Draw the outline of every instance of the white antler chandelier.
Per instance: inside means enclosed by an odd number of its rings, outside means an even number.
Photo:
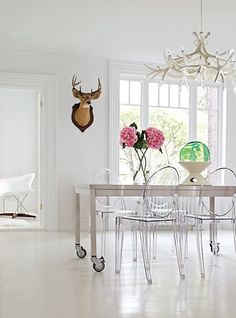
[[[224,82],[226,78],[236,79],[236,75],[234,55],[234,50],[226,51],[220,54],[216,49],[216,54],[212,54],[206,49],[207,39],[210,34],[209,32],[205,34],[201,31],[200,33],[192,32],[196,39],[194,43],[196,47],[192,53],[185,53],[183,49],[180,54],[175,54],[168,51],[168,53],[164,55],[166,61],[166,65],[164,67],[158,66],[153,67],[149,66],[147,67],[152,70],[148,75],[149,78],[160,77],[163,81],[167,76],[174,78],[181,78],[189,80],[209,81],[214,83],[219,82]],[[202,0],[201,1],[201,30],[202,28]]]

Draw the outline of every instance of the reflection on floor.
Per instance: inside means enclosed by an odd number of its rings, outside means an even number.
[[[205,233],[206,276],[203,280],[200,275],[197,260],[194,232],[190,234],[189,255],[187,272],[184,280],[179,278],[174,251],[174,247],[170,233],[166,231],[160,234],[159,240],[157,261],[153,266],[153,285],[147,285],[140,256],[137,263],[132,262],[132,253],[130,236],[126,236],[122,271],[120,275],[116,275],[114,271],[114,232],[109,233],[105,270],[97,274],[92,268],[89,253],[89,235],[85,233],[82,237],[83,246],[88,250],[88,256],[84,259],[77,259],[74,250],[74,233],[28,231],[3,231],[0,236],[0,318],[48,318],[62,318],[113,317],[141,318],[146,317],[170,318],[174,317],[189,318],[202,317],[213,318],[235,318],[236,306],[235,296],[236,276],[236,257],[234,252],[231,232],[223,231],[220,237],[220,254],[214,258],[209,250],[207,233]]]
[[[24,230],[28,229],[29,230],[34,229],[38,229],[40,225],[40,223],[38,219],[24,218],[17,218],[5,217],[1,216],[0,219],[0,231],[9,230],[24,229]]]

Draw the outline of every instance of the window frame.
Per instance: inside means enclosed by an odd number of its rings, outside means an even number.
[[[147,78],[148,71],[145,63],[129,62],[113,60],[109,60],[109,82],[110,86],[109,105],[109,156],[108,160],[110,169],[114,171],[114,175],[119,175],[119,155],[120,147],[119,142],[120,120],[119,122],[120,114],[119,87],[119,82],[121,79],[136,80],[141,80],[141,106],[140,104],[141,125],[140,130],[148,127],[148,111],[144,111],[143,105],[148,105],[148,84],[151,80]],[[218,107],[217,114],[217,140],[218,142],[216,166],[221,166],[225,165],[226,157],[225,159],[226,141],[226,108],[227,100],[226,98],[227,94],[226,89],[221,89],[221,85],[214,84],[218,91],[217,98]],[[196,140],[196,134],[197,132],[195,128],[197,123],[197,87],[201,86],[201,84],[197,82],[192,82],[189,86],[189,140]],[[179,80],[168,80],[164,81],[168,84],[179,84]]]

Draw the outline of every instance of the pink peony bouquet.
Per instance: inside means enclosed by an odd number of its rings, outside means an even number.
[[[139,165],[137,170],[134,174],[133,178],[134,182],[139,171],[142,171],[145,183],[147,180],[147,172],[146,170],[147,166],[146,153],[149,148],[153,149],[157,149],[162,152],[161,148],[165,140],[163,133],[159,130],[153,127],[150,127],[145,130],[142,130],[141,133],[137,130],[137,126],[136,123],[133,123],[128,127],[123,128],[120,133],[120,142],[123,148],[128,147],[133,147],[136,153],[139,160]]]

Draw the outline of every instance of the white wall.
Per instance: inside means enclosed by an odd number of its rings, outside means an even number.
[[[0,70],[4,72],[16,72],[42,74],[55,74],[57,77],[57,112],[56,116],[57,128],[57,169],[58,191],[59,223],[60,230],[73,230],[75,225],[75,203],[74,186],[79,183],[87,183],[91,182],[94,172],[101,167],[106,167],[108,163],[108,151],[107,147],[108,141],[108,61],[102,60],[92,60],[82,59],[76,56],[62,56],[58,55],[33,53],[0,51]],[[100,78],[102,85],[102,93],[100,98],[92,103],[94,110],[95,119],[93,124],[89,129],[82,133],[73,125],[70,118],[73,104],[79,102],[73,96],[71,92],[71,79],[75,73],[82,82],[82,90],[86,91],[97,88],[97,78]],[[84,224],[83,229],[87,229],[88,217],[87,205],[81,218]]]

